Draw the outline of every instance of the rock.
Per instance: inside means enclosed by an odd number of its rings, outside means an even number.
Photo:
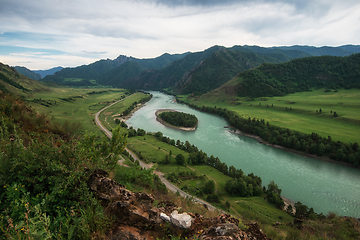
[[[111,240],[145,240],[149,239],[145,236],[142,236],[139,232],[139,230],[133,227],[122,227],[118,229],[118,232],[111,237]]]
[[[165,221],[168,222],[170,222],[170,217],[168,216],[164,213],[160,213],[160,218]]]
[[[303,222],[303,220],[299,219],[294,219],[294,225],[301,225]]]
[[[200,239],[205,240],[226,240],[228,239],[237,240],[252,239],[249,235],[237,227],[235,224],[231,223],[222,223],[210,227],[201,234]]]
[[[235,225],[232,223],[225,223],[227,224],[223,224],[217,227],[215,230],[216,233],[221,236],[228,236],[239,231],[239,228]]]
[[[171,223],[172,223],[177,226],[183,228],[190,228],[191,226],[191,220],[192,220],[191,216],[186,213],[181,214],[180,215],[176,209],[175,211],[171,213],[170,217]]]
[[[261,229],[260,229],[258,224],[255,222],[251,222],[253,223],[245,224],[249,228],[245,231],[249,234],[250,234],[257,239],[268,239]]]

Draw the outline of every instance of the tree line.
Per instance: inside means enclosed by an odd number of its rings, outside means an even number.
[[[218,115],[225,118],[229,124],[242,132],[258,136],[263,140],[272,144],[278,145],[286,148],[295,150],[309,154],[328,157],[339,162],[342,162],[350,164],[356,167],[360,167],[360,149],[358,143],[345,143],[338,141],[333,141],[330,135],[326,138],[320,136],[314,132],[310,134],[303,133],[285,128],[278,127],[270,124],[263,119],[247,118],[243,118],[236,115],[235,113],[224,108],[198,106],[194,104],[189,104],[179,99],[176,100],[180,103],[184,103],[197,110]]]

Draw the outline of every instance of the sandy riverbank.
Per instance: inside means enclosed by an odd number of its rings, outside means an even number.
[[[145,106],[146,103],[139,103],[128,115],[120,117],[120,114],[116,114],[112,116],[115,119],[120,119],[118,120],[125,122],[126,124],[126,120],[130,119],[136,111],[137,111],[144,106]]]
[[[177,129],[184,131],[195,131],[197,126],[189,128],[184,127],[180,127],[174,126],[164,121],[159,117],[158,116],[160,113],[165,112],[177,112],[176,110],[170,109],[160,109],[155,112],[156,118],[157,121],[165,126],[170,128]]]

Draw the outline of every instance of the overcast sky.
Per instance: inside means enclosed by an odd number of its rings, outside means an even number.
[[[177,53],[201,51],[215,45],[230,47],[234,45],[283,46],[295,45],[334,46],[349,44],[360,45],[360,0],[189,0],[47,0],[0,0],[0,62],[13,66],[25,66],[32,70],[47,69],[57,66],[72,67],[91,63],[100,59],[113,59],[120,55],[132,56],[138,58],[153,58],[165,53]]]

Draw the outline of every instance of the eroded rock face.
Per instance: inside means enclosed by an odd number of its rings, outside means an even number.
[[[180,214],[175,210],[179,207],[170,202],[160,202],[161,208],[152,207],[155,199],[153,195],[145,193],[134,193],[125,189],[125,187],[108,178],[106,172],[102,170],[96,170],[90,175],[88,185],[90,189],[96,193],[99,199],[103,200],[103,204],[106,210],[106,213],[115,217],[117,226],[109,235],[109,239],[115,240],[122,239],[136,240],[161,239],[168,237],[169,232],[173,236],[181,236],[183,238],[193,239],[194,236],[198,238],[209,240],[210,239],[267,239],[256,223],[248,224],[248,230],[245,232],[238,228],[239,220],[234,218],[227,214],[223,214],[213,218],[204,218],[201,214],[185,213]],[[166,216],[171,213],[170,217]]]
[[[101,199],[109,201],[108,205],[106,209],[107,214],[115,216],[118,223],[125,223],[130,226],[134,226],[144,228],[150,227],[151,225],[163,222],[160,218],[158,209],[153,209],[152,205],[155,199],[151,194],[143,193],[134,193],[125,189],[125,187],[106,177],[107,173],[102,170],[96,170],[90,176],[88,184],[91,190],[95,191]]]

